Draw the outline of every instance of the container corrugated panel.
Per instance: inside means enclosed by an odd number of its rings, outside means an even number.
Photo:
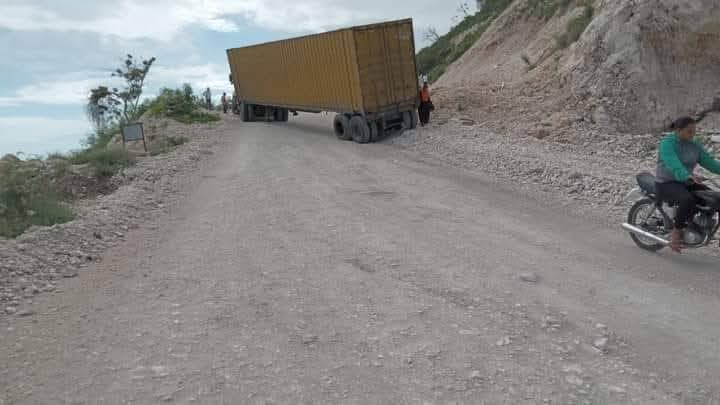
[[[401,110],[415,105],[418,93],[412,21],[401,21],[390,23],[354,28],[358,65],[364,106],[369,111],[382,111],[397,108]]]
[[[417,81],[412,19],[351,28],[320,34],[228,50],[228,56],[234,84],[239,98],[250,103],[313,111],[358,112],[376,113],[415,106],[417,97]]]

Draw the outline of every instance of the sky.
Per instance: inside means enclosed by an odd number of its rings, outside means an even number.
[[[89,89],[102,85],[112,85],[111,72],[122,63],[127,53],[145,59],[153,56],[158,58],[147,79],[145,95],[155,95],[161,87],[176,87],[189,82],[198,92],[209,86],[217,99],[224,91],[231,92],[225,49],[361,24],[413,17],[418,49],[426,44],[421,33],[430,25],[445,33],[458,14],[457,7],[462,1],[412,0],[365,0],[361,2],[348,0],[149,0],[116,0],[110,3],[92,0],[0,0],[0,54],[5,55],[0,61],[0,154],[23,152],[29,156],[79,149],[91,129],[83,108]]]

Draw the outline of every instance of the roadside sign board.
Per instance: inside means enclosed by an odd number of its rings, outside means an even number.
[[[142,123],[139,122],[135,123],[130,123],[122,126],[121,128],[123,143],[124,144],[131,141],[142,141],[145,150],[147,153],[147,148],[145,140],[143,127]]]

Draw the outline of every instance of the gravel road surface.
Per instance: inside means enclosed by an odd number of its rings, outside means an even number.
[[[626,235],[598,224],[477,173],[448,167],[393,145],[358,145],[333,138],[329,117],[302,117],[285,125],[231,121],[223,135],[234,139],[214,162],[187,179],[187,189],[155,220],[127,233],[125,241],[80,276],[62,281],[63,294],[39,295],[28,315],[0,318],[0,404],[101,403],[305,404],[326,403],[371,404],[650,404],[720,404],[720,267],[716,259],[695,252],[680,256],[645,253],[634,247]]]

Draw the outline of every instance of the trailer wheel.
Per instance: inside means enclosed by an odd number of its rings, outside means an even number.
[[[241,121],[245,122],[249,122],[249,111],[247,103],[241,102],[239,108],[240,109]]]
[[[278,122],[287,122],[289,118],[289,112],[287,109],[281,108],[277,108],[274,112],[274,119]]]
[[[403,129],[414,129],[417,127],[418,119],[417,114],[413,111],[406,111],[402,113],[403,123]]]
[[[361,116],[357,115],[351,118],[350,122],[350,126],[352,133],[352,138],[356,143],[364,144],[370,142],[371,136],[371,132],[368,123],[367,119]]]
[[[334,119],[333,125],[335,133],[338,139],[347,141],[352,139],[352,132],[350,128],[350,121],[348,117],[342,114],[337,114]]]
[[[255,106],[252,104],[243,103],[242,107],[243,121],[246,122],[253,122],[256,120],[255,113]]]
[[[377,142],[380,136],[379,126],[377,121],[368,121],[368,124],[370,132],[370,142]]]
[[[277,108],[275,109],[274,110],[273,117],[276,122],[287,122],[289,114],[288,115],[288,110],[281,108]]]

